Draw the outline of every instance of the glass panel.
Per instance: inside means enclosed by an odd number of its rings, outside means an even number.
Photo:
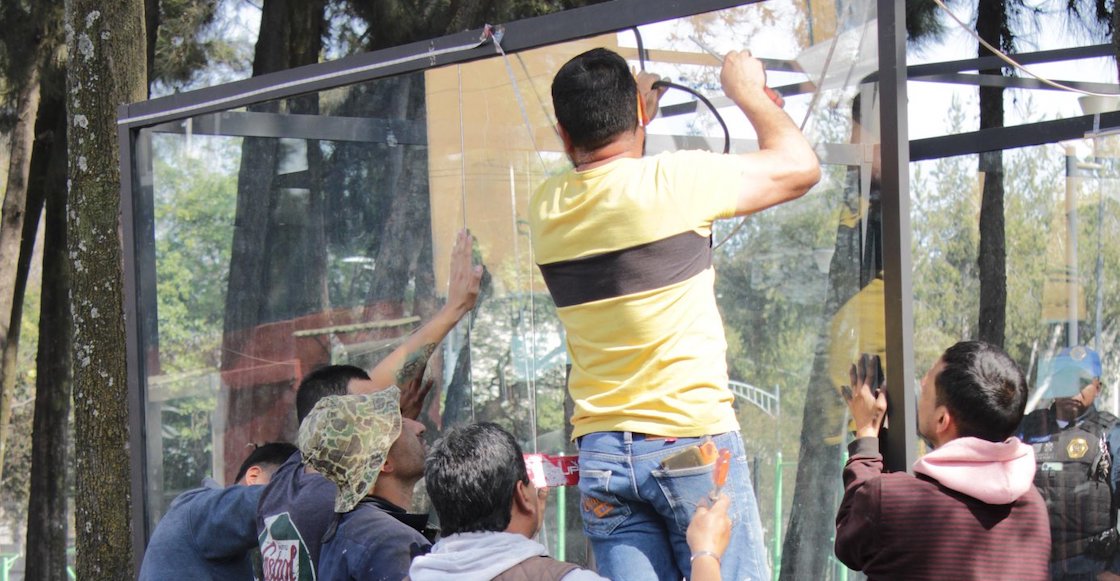
[[[1102,456],[1098,443],[1106,433],[1110,454],[1117,454],[1117,434],[1094,428],[1087,408],[1071,408],[1061,403],[1082,390],[1082,403],[1115,414],[1120,410],[1117,383],[1120,378],[1116,330],[1120,315],[1120,248],[1113,234],[1120,228],[1120,174],[1116,160],[1120,140],[1114,135],[1100,135],[1063,143],[1005,151],[1003,176],[1007,251],[1006,349],[1026,373],[1031,391],[1023,427],[1023,439],[1034,446],[1039,465],[1035,481],[1050,507],[1056,556],[1077,557],[1060,565],[1075,570],[1103,569],[1104,563],[1084,556],[1090,550],[1070,539],[1092,537],[1112,527],[1108,521],[1109,491],[1115,472],[1095,472]],[[963,156],[913,164],[911,169],[916,353],[919,374],[934,364],[943,349],[957,340],[975,338],[980,286],[976,263],[980,232],[977,219],[983,180],[994,178],[977,173],[978,156]],[[1090,386],[1097,377],[1104,393]],[[1105,520],[1094,524],[1092,514],[1099,514]],[[1055,420],[1072,422],[1064,427]],[[957,106],[951,115],[962,115]]]
[[[546,176],[570,167],[554,128],[549,89],[554,72],[571,57],[593,47],[610,47],[641,68],[636,32],[628,31],[198,117],[142,131],[138,146],[138,215],[147,370],[149,493],[147,501],[154,524],[174,496],[209,474],[229,483],[252,443],[295,438],[294,389],[299,377],[321,364],[345,362],[370,368],[437,310],[446,293],[450,250],[456,231],[466,225],[478,239],[476,255],[487,267],[483,296],[475,313],[446,340],[430,366],[439,387],[422,416],[432,439],[450,425],[495,420],[515,434],[527,452],[574,455],[565,386],[568,362],[563,331],[533,258],[526,220],[529,195]],[[786,110],[808,135],[826,166],[822,182],[801,200],[714,228],[717,293],[729,343],[728,361],[736,405],[759,499],[770,562],[797,578],[840,579],[846,571],[830,557],[847,421],[837,387],[846,381],[846,365],[862,351],[884,351],[877,143],[878,91],[860,80],[877,69],[873,2],[801,3],[770,2],[640,27],[646,69],[707,94],[729,127],[733,154],[758,149],[757,137],[743,115],[719,91],[719,61],[707,52],[749,48],[768,62],[771,83],[784,93]],[[693,148],[722,150],[724,136],[713,114],[688,93],[670,90],[648,132],[647,153]],[[554,556],[581,563],[590,558],[580,521],[577,489],[555,492],[541,537]]]

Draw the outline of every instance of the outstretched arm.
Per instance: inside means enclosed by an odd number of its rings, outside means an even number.
[[[743,112],[757,132],[760,151],[739,155],[742,164],[743,188],[739,194],[736,215],[745,215],[800,197],[820,180],[820,163],[811,145],[791,119],[781,108],[782,98],[766,86],[766,76],[762,63],[750,55],[749,51],[735,51],[726,55],[721,73],[721,83],[725,93]]]
[[[380,390],[393,384],[403,388],[409,385],[420,387],[420,380],[429,359],[439,344],[454,327],[475,305],[478,299],[483,268],[472,264],[472,252],[473,238],[465,228],[459,233],[452,252],[450,282],[447,302],[431,319],[409,337],[370,372],[371,380],[352,387],[352,392],[365,393]]]
[[[720,569],[721,559],[729,543],[732,523],[728,513],[730,498],[724,494],[719,497],[712,506],[698,506],[686,532],[686,539],[691,552],[691,580],[696,581],[720,581],[721,577]]]
[[[880,367],[877,355],[862,354],[859,362],[850,368],[850,385],[842,388],[843,396],[847,403],[856,427],[856,439],[849,444],[849,458],[843,471],[844,493],[836,518],[835,553],[838,559],[852,569],[861,570],[879,548],[878,537],[881,477],[883,470],[883,459],[879,452],[878,434],[886,414],[887,406],[886,395],[878,371]]]

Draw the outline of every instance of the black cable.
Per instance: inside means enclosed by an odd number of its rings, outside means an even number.
[[[730,153],[730,137],[729,130],[723,118],[718,112],[717,108],[702,94],[692,88],[665,80],[659,80],[653,83],[652,88],[668,87],[684,91],[690,93],[708,107],[720,125],[723,131],[725,141],[723,151],[724,155]]]
[[[643,41],[642,36],[637,26],[632,28],[636,39],[638,59],[639,57],[640,70],[644,72],[646,68],[646,54]]]

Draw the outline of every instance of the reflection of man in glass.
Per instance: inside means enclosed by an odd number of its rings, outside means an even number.
[[[1043,398],[1053,400],[1050,407],[1034,411],[1025,418],[1022,427],[1023,440],[1034,447],[1038,468],[1034,482],[1046,501],[1050,516],[1052,541],[1051,572],[1053,579],[1070,580],[1095,579],[1106,570],[1117,572],[1116,554],[1120,548],[1120,535],[1117,531],[1117,484],[1120,479],[1115,459],[1120,446],[1120,431],[1116,428],[1117,418],[1110,413],[1097,410],[1094,401],[1101,391],[1101,363],[1097,353],[1084,347],[1073,347],[1040,364],[1036,388],[1043,391]]]
[[[763,65],[744,51],[727,55],[721,75],[724,92],[744,113],[758,134],[760,151],[734,156],[684,150],[643,159],[646,120],[656,112],[659,92],[652,88],[656,76],[641,74],[636,82],[623,58],[609,50],[595,49],[571,59],[555,76],[551,90],[560,133],[574,168],[546,181],[533,196],[529,210],[535,254],[566,330],[572,367],[568,386],[574,402],[573,435],[579,439],[583,520],[601,573],[612,579],[678,579],[691,573],[691,559],[712,559],[712,554],[691,555],[684,535],[694,509],[712,490],[711,461],[696,447],[709,440],[733,453],[727,490],[734,503],[730,512],[736,528],[720,566],[725,579],[768,579],[759,518],[727,377],[725,336],[715,299],[710,240],[713,220],[745,215],[801,196],[818,181],[821,168],[811,146],[780,107],[780,98],[766,87]]]

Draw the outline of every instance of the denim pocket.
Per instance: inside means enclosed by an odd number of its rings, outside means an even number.
[[[581,469],[580,474],[579,487],[581,494],[580,508],[586,531],[589,536],[606,536],[611,534],[617,527],[623,523],[630,514],[630,507],[621,501],[610,489],[611,470]]]
[[[686,531],[699,502],[708,496],[714,488],[713,477],[714,463],[706,465],[676,469],[657,469],[651,470],[651,475],[657,483],[670,507],[679,530],[682,534]]]

